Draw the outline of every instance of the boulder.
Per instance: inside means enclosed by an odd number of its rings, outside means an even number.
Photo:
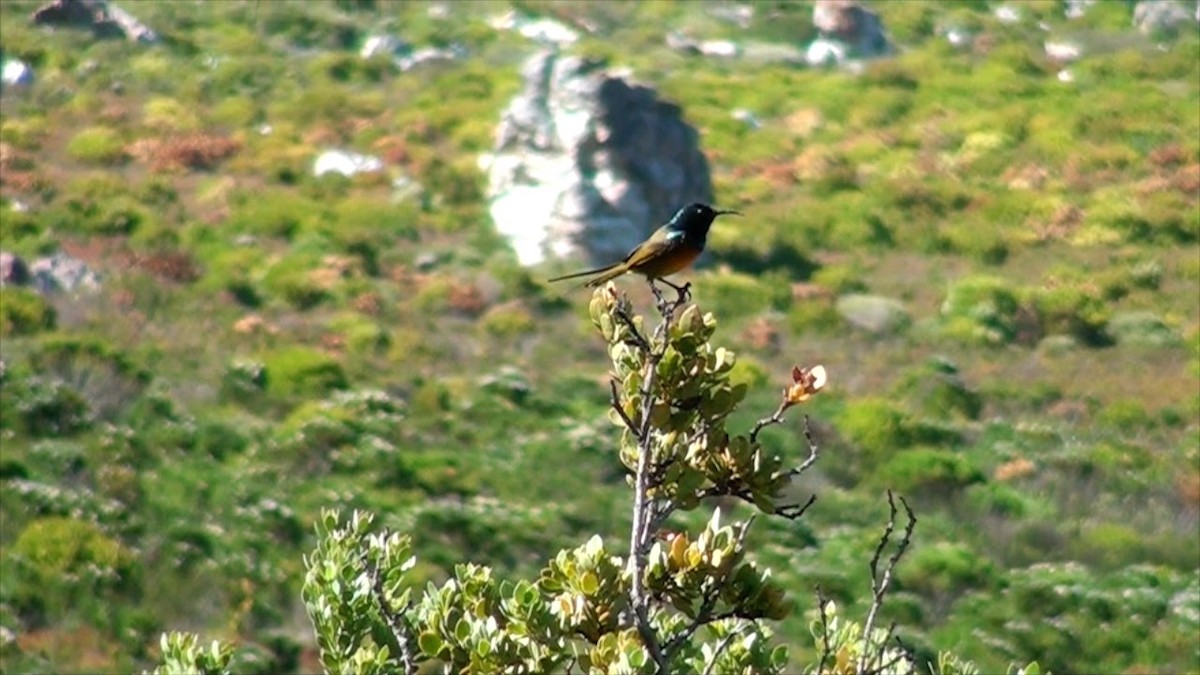
[[[499,231],[510,239],[522,264],[536,264],[547,257],[584,256],[598,264],[620,259],[681,206],[692,201],[712,202],[712,190],[708,162],[699,148],[698,133],[683,120],[679,106],[660,100],[652,89],[629,81],[626,75],[610,71],[601,64],[550,50],[535,55],[523,65],[524,89],[503,112],[494,153],[482,156],[479,164],[488,173],[491,215]]]
[[[813,66],[841,64],[848,60],[869,59],[890,55],[893,50],[879,17],[855,0],[816,0],[813,7],[813,24],[820,36],[810,44],[806,52],[806,61]]]
[[[46,25],[85,28],[92,30],[97,37],[124,37],[129,40],[138,42],[151,43],[160,41],[157,33],[126,11],[103,0],[53,0],[38,8],[31,16],[31,21],[37,25]]]
[[[891,298],[861,294],[849,294],[841,297],[836,301],[836,309],[840,316],[853,326],[875,334],[896,333],[910,325],[910,318],[908,313],[900,302]]]
[[[100,288],[100,276],[81,261],[64,253],[57,253],[51,256],[40,258],[31,264],[29,269],[34,288],[42,293],[69,292],[81,289],[94,290]]]
[[[0,251],[0,287],[9,286],[21,286],[28,285],[31,279],[29,269],[22,257],[7,251]]]
[[[383,163],[379,158],[344,150],[331,149],[323,152],[315,159],[313,167],[313,176],[318,177],[328,173],[336,173],[349,177],[360,173],[381,171],[384,167]]]
[[[1200,4],[1192,3],[1190,7],[1186,4],[1178,0],[1143,0],[1134,7],[1133,18],[1133,24],[1142,34],[1168,33],[1176,31],[1186,26],[1200,21]]]

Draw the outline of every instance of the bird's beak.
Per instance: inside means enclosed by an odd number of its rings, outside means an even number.
[[[734,210],[730,210],[716,209],[715,211],[716,215],[727,215],[725,214],[734,215],[742,215],[741,211]]]

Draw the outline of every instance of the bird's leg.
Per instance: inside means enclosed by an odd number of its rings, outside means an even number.
[[[665,279],[659,279],[676,291],[677,295],[676,303],[679,304],[687,301],[690,297],[690,282],[685,283],[683,286],[679,286]]]

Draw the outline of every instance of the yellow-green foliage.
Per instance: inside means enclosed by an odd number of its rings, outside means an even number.
[[[24,529],[13,546],[12,555],[20,556],[41,583],[61,582],[69,575],[84,573],[90,567],[93,573],[102,577],[120,573],[129,562],[128,552],[124,551],[119,542],[106,536],[94,524],[63,517],[48,517],[33,522]]]
[[[119,133],[111,128],[99,126],[93,126],[81,130],[73,136],[67,147],[68,153],[75,159],[86,163],[102,165],[110,165],[119,163],[125,159],[124,143]]]
[[[279,350],[265,355],[262,360],[264,366],[268,393],[277,399],[288,400],[304,396],[322,395],[333,390],[343,389],[348,386],[348,380],[339,362],[331,356],[311,348],[296,346]]]
[[[11,337],[21,335],[29,335],[54,328],[56,321],[56,311],[40,295],[30,289],[7,287],[0,289],[0,337]]]

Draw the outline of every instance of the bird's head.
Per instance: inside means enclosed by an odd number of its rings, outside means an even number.
[[[739,211],[718,209],[702,203],[693,203],[679,209],[672,218],[670,222],[671,227],[694,235],[705,236],[714,219],[723,214],[731,214],[740,215]]]

